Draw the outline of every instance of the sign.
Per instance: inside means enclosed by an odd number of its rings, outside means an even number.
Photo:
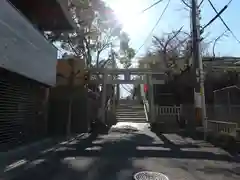
[[[200,93],[196,93],[195,91],[194,95],[195,103],[195,107],[199,108],[203,107],[200,105],[202,105],[201,100],[201,94]]]

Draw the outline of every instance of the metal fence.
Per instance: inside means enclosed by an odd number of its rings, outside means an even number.
[[[236,137],[237,135],[238,124],[236,123],[222,121],[218,121],[208,120],[207,123],[207,131],[210,132],[218,133],[219,135],[219,133],[223,134],[223,133]]]
[[[214,91],[214,107],[213,109],[214,113],[214,120],[221,121],[229,122],[233,122],[238,124],[239,127],[240,125],[240,118],[239,120],[240,114],[240,89],[236,86],[232,86],[228,87]]]

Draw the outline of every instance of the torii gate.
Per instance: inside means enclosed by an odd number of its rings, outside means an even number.
[[[119,84],[137,84],[139,85],[144,84],[148,84],[149,100],[150,121],[153,122],[155,119],[154,97],[153,90],[153,85],[156,84],[164,84],[165,82],[166,76],[163,72],[155,71],[150,69],[144,68],[141,69],[139,68],[123,69],[113,68],[92,68],[87,71],[92,75],[96,74],[98,75],[102,75],[102,79],[100,80],[96,79],[96,80],[89,79],[89,84],[102,84],[102,91],[101,114],[101,119],[103,123],[105,120],[105,113],[106,91],[106,86],[107,84],[118,85],[117,92],[117,97],[119,100]],[[114,79],[113,77],[117,75],[123,75],[124,79]],[[131,78],[132,74],[133,76],[135,75],[140,76],[140,79],[135,79]],[[115,106],[115,102],[114,100],[114,105],[112,106]],[[152,76],[154,75],[155,77]]]

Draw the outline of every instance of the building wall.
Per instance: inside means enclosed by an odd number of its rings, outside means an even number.
[[[15,72],[24,76],[35,80],[44,84],[51,85],[49,86],[55,85],[56,81],[56,73],[57,53],[57,49],[48,42],[33,26],[22,14],[9,4],[7,0],[1,0],[0,3],[0,67],[1,67],[10,71]]]
[[[96,118],[97,113],[91,113],[96,112],[97,106],[97,101],[93,98],[89,97],[87,90],[83,85],[83,74],[85,65],[84,61],[73,57],[69,58],[63,59],[58,60],[57,69],[57,86],[50,89],[49,102],[49,116],[48,127],[49,127],[48,132],[50,136],[57,135],[66,135],[66,130],[69,114],[69,110],[71,106],[71,128],[71,132],[74,133],[88,132],[89,128],[89,124],[92,119]],[[73,83],[71,87],[69,83],[71,74],[72,73],[77,74],[73,79]],[[70,105],[70,100],[73,103]],[[72,60],[72,65],[70,64]]]
[[[52,88],[50,91],[49,105],[48,128],[48,132],[50,136],[54,136],[57,135],[57,136],[66,134],[66,130],[69,114],[70,97],[69,90],[67,86],[57,86],[59,87]],[[88,108],[88,102],[87,93],[84,87],[80,86],[73,88],[73,92],[71,94],[72,98],[71,113],[71,132],[73,133],[88,132],[89,126],[89,124],[87,110],[92,108]]]

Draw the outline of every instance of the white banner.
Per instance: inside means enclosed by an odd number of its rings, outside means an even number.
[[[200,93],[196,93],[195,91],[194,95],[195,103],[195,107],[199,108],[203,107],[200,105],[202,105],[201,100],[201,94]]]

